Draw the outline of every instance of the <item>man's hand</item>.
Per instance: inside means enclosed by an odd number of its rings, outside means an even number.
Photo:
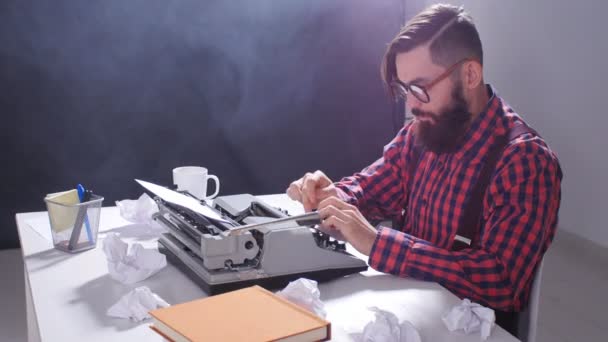
[[[335,197],[328,197],[319,203],[318,211],[322,220],[321,229],[330,235],[342,237],[360,252],[369,256],[378,231],[367,221],[356,207],[347,203]]]
[[[332,196],[337,197],[338,195],[338,191],[331,180],[321,171],[318,170],[313,173],[306,173],[303,177],[296,181],[292,182],[286,192],[291,199],[298,201],[302,203],[306,212],[310,212],[314,209],[318,208],[320,202],[325,199]]]

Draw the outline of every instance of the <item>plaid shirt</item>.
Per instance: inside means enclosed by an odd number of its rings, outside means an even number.
[[[453,252],[451,248],[471,192],[489,150],[498,136],[506,134],[521,118],[497,95],[492,95],[484,111],[474,119],[465,137],[454,153],[440,154],[422,150],[418,166],[413,174],[409,173],[408,164],[412,159],[413,134],[412,123],[405,126],[385,148],[382,157],[359,173],[336,182],[348,202],[356,205],[369,220],[392,219],[403,224],[398,230],[380,227],[369,257],[369,265],[379,271],[396,275],[437,282],[457,295],[501,311],[521,311],[527,304],[535,269],[551,242],[556,229],[561,193],[560,187],[562,175],[557,157],[540,137],[527,133],[508,144],[499,158],[484,198],[481,226],[471,248]]]

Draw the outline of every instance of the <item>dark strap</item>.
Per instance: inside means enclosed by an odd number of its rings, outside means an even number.
[[[533,128],[522,122],[517,122],[513,128],[509,131],[509,142],[513,141],[519,137],[524,134],[530,133],[536,136],[540,136],[537,131],[533,129]]]
[[[451,250],[459,250],[473,246],[476,241],[478,231],[481,223],[484,195],[489,185],[497,163],[508,143],[516,139],[523,134],[530,133],[537,135],[536,131],[531,128],[524,123],[518,123],[509,131],[508,136],[503,135],[498,136],[494,144],[489,150],[486,161],[481,170],[476,183],[470,195],[469,200],[464,212],[462,221],[459,227]]]
[[[498,137],[495,143],[490,150],[477,182],[473,190],[467,206],[465,210],[463,219],[457,233],[457,236],[452,246],[452,250],[460,250],[474,246],[478,231],[482,225],[483,200],[486,190],[489,185],[497,163],[508,143],[513,141],[522,135],[527,133],[531,133],[538,136],[536,131],[522,122],[519,122],[509,131],[507,136],[503,135]],[[496,319],[496,323],[504,329],[515,336],[519,336],[518,334],[519,312],[507,312],[495,310]],[[458,239],[458,235],[471,241],[469,245]]]

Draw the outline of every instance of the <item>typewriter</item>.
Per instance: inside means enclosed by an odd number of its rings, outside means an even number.
[[[198,208],[177,204],[166,196],[158,196],[158,191],[154,199],[160,208],[153,218],[168,230],[158,240],[159,251],[167,256],[168,261],[178,267],[210,295],[229,291],[253,285],[259,285],[269,289],[283,288],[291,281],[303,277],[321,282],[367,270],[366,262],[347,252],[343,243],[314,228],[319,219],[315,213],[290,217],[288,212],[271,206],[249,194],[243,194],[219,197],[214,200],[212,205],[196,200]],[[188,194],[174,192],[173,196],[188,196]]]

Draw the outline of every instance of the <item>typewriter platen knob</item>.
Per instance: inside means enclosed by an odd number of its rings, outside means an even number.
[[[224,264],[226,269],[230,270],[233,270],[233,264],[232,260],[228,259],[229,260],[226,260]]]

